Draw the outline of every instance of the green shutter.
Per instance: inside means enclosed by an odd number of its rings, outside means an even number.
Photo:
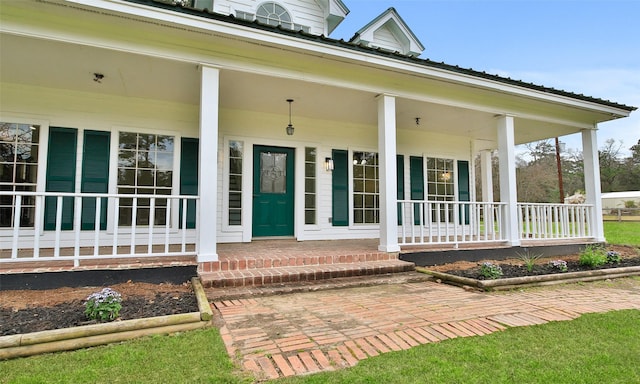
[[[75,192],[76,155],[77,130],[72,128],[68,128],[50,127],[49,132],[46,181],[46,192]],[[47,197],[45,200],[45,217],[44,230],[55,230],[56,222],[56,215],[57,197]],[[61,227],[64,231],[73,229],[74,202],[72,197],[63,197],[62,220]]]
[[[461,161],[457,161],[458,175],[458,201],[470,201],[470,192],[469,169],[469,161]],[[464,211],[465,220],[465,224],[469,224],[469,206],[465,206]],[[460,213],[462,217],[462,210]]]
[[[199,140],[195,138],[182,138],[181,143],[180,176],[180,195],[198,195],[198,170],[199,148]],[[196,200],[188,200],[187,205],[187,209],[186,228],[191,229],[196,228]],[[179,226],[182,227],[182,202],[180,205],[180,221]]]
[[[424,192],[424,162],[422,157],[410,156],[410,196],[411,200],[424,200],[425,197]],[[419,225],[420,223],[420,205],[416,204],[414,207],[414,224]],[[427,217],[422,218],[426,221]]]
[[[397,155],[396,167],[397,169],[397,200],[404,200],[404,155]],[[397,202],[397,221],[398,225],[402,225],[402,204]]]
[[[348,151],[344,150],[334,150],[332,152],[332,156],[334,163],[334,169],[332,173],[332,222],[333,226],[348,226],[349,222],[349,179],[348,175],[349,171]]]
[[[110,146],[110,132],[86,130],[84,133],[81,186],[81,193],[108,193]],[[96,199],[91,197],[82,199],[82,207],[81,230],[95,230],[95,215]],[[100,223],[100,229],[105,231],[107,223],[107,198],[101,198]]]

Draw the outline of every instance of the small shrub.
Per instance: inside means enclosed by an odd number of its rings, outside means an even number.
[[[122,307],[121,303],[122,299],[121,294],[110,288],[104,288],[99,292],[93,293],[86,298],[84,314],[91,320],[97,320],[105,322],[114,320],[119,316],[119,312]]]
[[[560,270],[562,272],[567,272],[568,270],[567,262],[563,260],[554,260],[549,262],[549,265],[553,268]]]
[[[503,274],[502,268],[498,265],[489,262],[485,262],[481,264],[480,272],[483,277],[489,279],[496,279],[500,278]]]
[[[539,260],[542,256],[542,254],[533,254],[533,255],[527,250],[526,252],[522,254],[518,253],[517,254],[519,258],[524,264],[525,267],[530,274],[533,270],[538,259]]]
[[[602,247],[596,246],[587,246],[580,254],[579,262],[582,265],[588,266],[592,268],[597,267],[603,265],[607,262],[607,255],[605,251]]]
[[[619,263],[620,263],[621,259],[621,257],[619,253],[615,251],[608,251],[606,257],[606,263],[610,264]]]

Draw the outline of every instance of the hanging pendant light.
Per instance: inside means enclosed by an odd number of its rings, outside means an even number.
[[[289,99],[285,100],[289,103],[289,123],[287,127],[286,126],[286,131],[287,135],[292,136],[294,133],[294,128],[291,122],[291,103],[295,100],[291,99]]]

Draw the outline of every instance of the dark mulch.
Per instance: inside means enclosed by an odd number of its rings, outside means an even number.
[[[536,264],[531,272],[527,270],[526,266],[522,265],[499,263],[493,263],[498,265],[502,268],[503,274],[502,278],[511,278],[518,277],[566,273],[549,265],[549,263]],[[602,265],[597,267],[591,267],[582,265],[576,260],[571,260],[567,261],[568,272],[587,271],[597,269],[617,268],[635,266],[640,266],[640,256],[633,258],[624,258],[619,263]],[[454,275],[480,280],[484,280],[486,278],[480,274],[480,263],[473,268],[448,270],[444,272]]]
[[[87,320],[84,311],[84,300],[74,300],[47,307],[41,306],[18,309],[0,307],[0,336],[33,332],[45,330],[58,329],[96,323]],[[120,314],[120,319],[125,320],[175,314],[194,312],[198,311],[197,301],[193,293],[180,292],[178,293],[157,293],[153,298],[134,296],[123,299]]]

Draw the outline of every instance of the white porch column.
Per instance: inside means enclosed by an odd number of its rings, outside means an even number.
[[[379,182],[380,204],[380,239],[379,250],[386,252],[397,252],[401,249],[398,244],[397,213],[397,204],[396,149],[396,120],[395,97],[385,94],[377,96],[378,102],[378,140],[379,162]]]
[[[601,183],[599,169],[599,159],[597,145],[597,134],[595,129],[582,130],[583,161],[584,165],[585,191],[586,195],[586,203],[593,205],[593,211],[590,219],[592,224],[592,235],[598,241],[603,242],[606,240],[604,236],[601,194]]]
[[[517,203],[517,197],[515,157],[514,122],[514,116],[506,115],[498,118],[497,126],[499,158],[500,201],[507,204],[503,226],[503,231],[505,231],[506,238],[511,246],[519,246],[520,242]]]
[[[480,164],[482,195],[482,202],[493,202],[493,188],[492,165],[492,158],[490,150],[481,150],[480,153],[480,158],[481,164]]]
[[[217,211],[218,197],[217,193],[218,149],[219,80],[219,69],[213,67],[201,66],[200,122],[199,131],[199,198],[198,235],[197,262],[217,261]]]

